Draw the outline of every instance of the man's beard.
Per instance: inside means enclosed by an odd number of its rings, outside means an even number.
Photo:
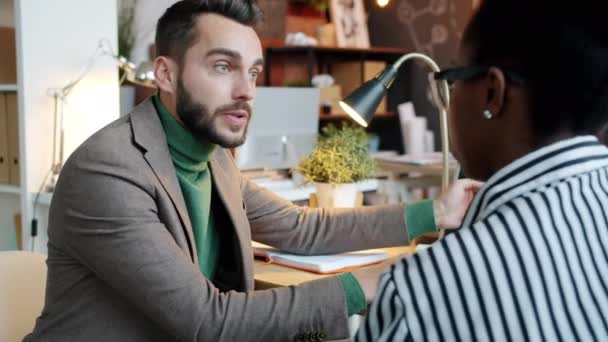
[[[246,102],[236,102],[218,107],[212,114],[207,107],[202,103],[193,101],[191,94],[185,88],[181,79],[178,82],[176,101],[176,111],[186,128],[197,137],[226,148],[231,148],[241,146],[245,141],[249,121],[246,124],[241,135],[236,137],[228,136],[222,133],[214,123],[220,113],[232,110],[245,110],[249,115],[247,120],[250,120],[252,111],[250,105]]]

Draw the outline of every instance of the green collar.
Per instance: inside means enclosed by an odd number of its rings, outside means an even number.
[[[174,163],[179,164],[181,167],[190,171],[202,171],[206,169],[206,164],[211,158],[216,145],[206,140],[195,136],[179,122],[175,119],[161,101],[160,97],[157,93],[153,98],[154,105],[158,113],[167,137],[167,140]]]

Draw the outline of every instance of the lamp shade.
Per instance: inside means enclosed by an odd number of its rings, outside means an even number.
[[[433,75],[441,71],[438,65],[429,57],[421,53],[413,52],[401,56],[393,65],[388,67],[372,80],[365,83],[342,101],[340,102],[340,106],[359,124],[366,127],[372,119],[376,109],[382,98],[390,87],[397,75],[397,71],[402,64],[409,60],[415,59],[423,62],[432,69],[433,74],[430,74],[431,88],[434,102],[439,110],[441,136],[442,154],[442,190],[445,191],[449,184],[450,169],[449,146],[449,137],[447,117],[447,113],[450,100],[448,83],[445,79],[438,82],[434,79]]]
[[[368,81],[340,102],[338,103],[344,111],[355,121],[363,127],[367,127],[371,121],[378,106],[392,84],[396,76],[397,70],[391,66],[389,66],[374,78]]]

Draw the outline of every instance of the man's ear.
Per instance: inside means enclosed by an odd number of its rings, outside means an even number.
[[[503,108],[506,95],[507,82],[504,73],[498,68],[494,67],[490,67],[486,78],[487,82],[486,109],[488,110],[496,116],[500,116]]]
[[[155,82],[159,89],[160,90],[169,93],[174,94],[177,88],[178,76],[179,69],[176,62],[169,58],[164,56],[160,56],[155,59],[153,65],[155,78]]]

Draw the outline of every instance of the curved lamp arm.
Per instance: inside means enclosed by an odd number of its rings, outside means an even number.
[[[442,177],[442,191],[446,190],[449,185],[449,177],[450,173],[449,162],[449,132],[447,118],[447,112],[450,99],[449,98],[449,90],[447,82],[443,80],[437,81],[430,79],[430,81],[434,102],[439,111],[440,119],[440,125],[442,152],[442,164],[443,168]],[[401,57],[393,66],[396,70],[405,62],[411,59],[417,59],[423,61],[431,68],[433,72],[438,72],[441,70],[437,64],[429,57],[420,53],[410,53]]]
[[[439,72],[441,68],[429,57],[420,53],[408,53],[399,58],[393,65],[389,66],[373,79],[365,83],[342,101],[340,101],[340,105],[350,117],[365,128],[371,120],[379,103],[386,94],[396,77],[399,67],[405,62],[412,59],[417,59],[422,61],[431,68],[433,72]],[[429,77],[435,106],[439,109],[442,151],[442,180],[441,185],[442,191],[446,190],[449,185],[450,174],[449,155],[449,135],[447,119],[447,113],[449,102],[449,90],[447,82],[443,80],[439,81],[435,81],[432,77]]]

